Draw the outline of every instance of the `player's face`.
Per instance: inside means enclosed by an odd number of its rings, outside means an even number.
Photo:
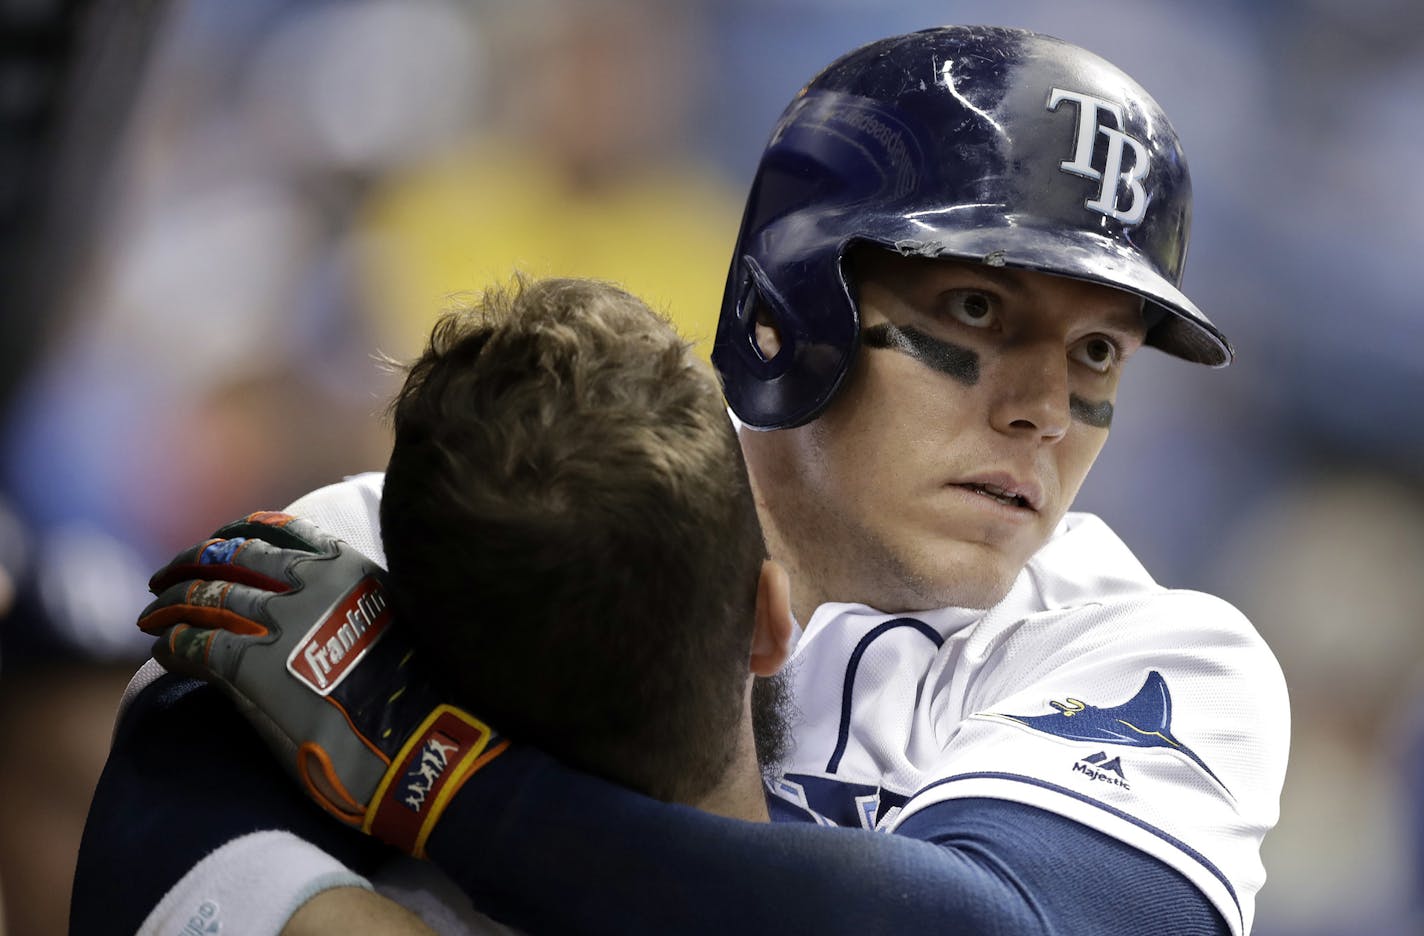
[[[1044,274],[945,260],[908,259],[883,251],[865,251],[853,257],[862,319],[862,346],[846,385],[820,419],[797,429],[760,435],[779,455],[775,463],[748,451],[759,484],[794,570],[809,587],[797,601],[860,601],[887,612],[955,605],[986,608],[1003,597],[1030,556],[1044,543],[1069,507],[1107,438],[1122,362],[1144,341],[1140,299],[1115,289]]]

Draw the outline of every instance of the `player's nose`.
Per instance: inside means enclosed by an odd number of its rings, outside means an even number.
[[[995,395],[991,410],[991,422],[997,431],[1016,436],[1035,436],[1049,442],[1057,441],[1067,433],[1071,421],[1069,375],[1069,361],[1060,342],[1042,340],[1017,344],[1006,349],[994,368]]]

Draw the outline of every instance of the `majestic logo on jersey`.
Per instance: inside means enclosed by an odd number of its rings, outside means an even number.
[[[294,648],[287,661],[287,670],[320,695],[328,695],[353,668],[355,664],[384,632],[392,618],[384,592],[376,578],[368,576],[332,609]]]
[[[1144,216],[1150,197],[1142,183],[1151,167],[1148,150],[1140,141],[1123,131],[1125,121],[1122,105],[1084,93],[1053,88],[1048,96],[1047,109],[1055,112],[1064,101],[1076,106],[1077,118],[1073,157],[1060,163],[1060,169],[1066,173],[1100,182],[1097,194],[1085,202],[1085,207],[1130,225],[1139,223]],[[1101,167],[1094,165],[1099,135],[1107,139]],[[1102,117],[1111,117],[1112,125],[1103,122]]]
[[[1139,748],[1167,748],[1186,755],[1216,781],[1222,783],[1200,757],[1174,737],[1171,728],[1172,701],[1165,680],[1158,671],[1151,671],[1140,690],[1127,702],[1111,707],[1098,707],[1074,698],[1049,702],[1056,712],[1048,715],[1026,715],[996,714],[1036,730],[1068,740],[1095,743],[1108,743]]]
[[[1130,789],[1123,770],[1120,757],[1109,758],[1105,750],[1085,757],[1074,763],[1072,770],[1086,776],[1091,780],[1103,782],[1126,789]]]

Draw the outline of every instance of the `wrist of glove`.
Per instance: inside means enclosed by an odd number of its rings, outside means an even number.
[[[421,672],[410,642],[392,620],[382,570],[350,546],[322,532],[316,525],[284,513],[260,512],[217,530],[212,538],[179,554],[149,581],[156,598],[141,614],[137,626],[157,638],[153,655],[170,670],[203,679],[227,693],[310,797],[336,818],[417,857],[424,857],[425,843],[450,800],[466,779],[505,749],[506,743],[486,724],[453,706],[442,704]]]

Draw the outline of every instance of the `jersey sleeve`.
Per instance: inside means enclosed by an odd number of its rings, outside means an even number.
[[[1250,932],[1255,895],[1265,880],[1259,845],[1276,820],[1288,749],[1289,713],[1284,680],[1275,659],[1242,615],[1222,600],[1194,592],[1161,592],[1065,613],[1048,613],[994,635],[1001,665],[940,709],[946,714],[936,733],[944,742],[935,764],[888,827],[896,830],[922,810],[959,798],[997,798],[1040,808],[1096,829],[1172,866],[1208,896],[1237,933]],[[1047,640],[1034,630],[1051,630],[1057,639]]]
[[[365,472],[317,489],[299,498],[284,508],[284,512],[311,520],[328,533],[346,542],[383,569],[387,566],[379,523],[379,508],[385,474],[378,472]]]

